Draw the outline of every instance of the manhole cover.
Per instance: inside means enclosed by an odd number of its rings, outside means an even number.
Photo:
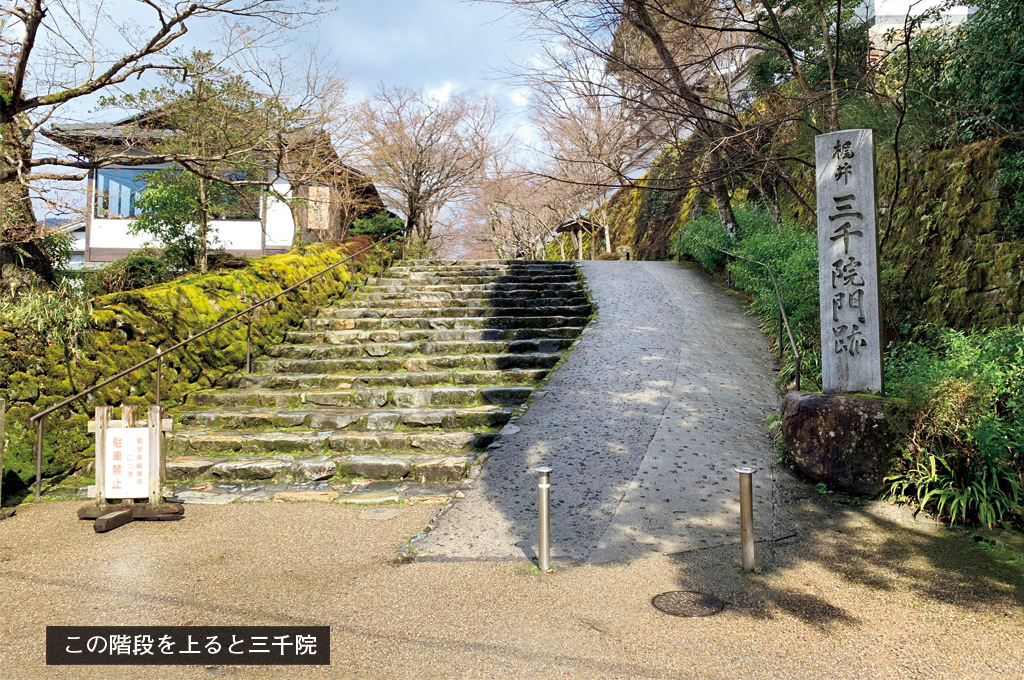
[[[652,605],[657,609],[670,615],[688,617],[701,617],[713,615],[721,612],[724,607],[724,602],[708,594],[692,591],[670,591],[655,596],[651,601]]]

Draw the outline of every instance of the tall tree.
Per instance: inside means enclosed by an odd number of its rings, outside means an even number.
[[[0,264],[19,263],[51,277],[48,259],[39,242],[46,232],[39,226],[32,210],[32,199],[43,196],[40,183],[85,177],[81,171],[108,164],[138,164],[143,161],[128,148],[112,152],[109,156],[89,158],[36,152],[36,132],[44,125],[60,122],[68,108],[151,72],[174,70],[175,49],[192,26],[200,22],[222,19],[251,46],[282,30],[302,24],[327,6],[321,2],[313,4],[296,0],[206,0],[186,3],[175,0],[139,0],[129,3],[108,1],[11,0],[0,7],[0,63],[7,67],[0,75],[0,216]]]
[[[408,233],[425,241],[432,237],[434,227],[443,209],[455,201],[467,198],[480,178],[486,161],[494,152],[498,112],[496,102],[490,97],[472,98],[455,94],[442,101],[430,98],[424,93],[401,87],[389,88],[381,87],[371,100],[364,102],[359,109],[362,124],[359,133],[361,165],[366,169],[393,209],[405,216]]]
[[[730,232],[735,224],[731,203],[731,186],[738,175],[757,178],[764,186],[778,184],[804,202],[805,191],[787,166],[785,161],[810,162],[806,159],[778,156],[772,143],[779,133],[804,124],[819,132],[837,127],[842,98],[863,85],[865,57],[865,44],[849,26],[854,22],[854,6],[844,7],[839,0],[790,0],[784,4],[770,0],[582,0],[570,4],[553,0],[505,0],[509,4],[528,14],[538,31],[592,55],[625,86],[620,95],[624,105],[651,121],[659,119],[666,134],[686,143],[694,162],[682,164],[676,187],[700,186],[712,196],[724,228]],[[778,89],[770,99],[760,99],[749,66],[768,57],[786,73],[775,70],[786,87]]]

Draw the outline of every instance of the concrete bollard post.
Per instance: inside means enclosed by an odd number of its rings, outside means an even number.
[[[754,546],[753,507],[752,476],[755,470],[749,467],[739,467],[734,469],[740,476],[740,511],[742,555],[742,568],[751,572],[755,569]]]
[[[543,572],[550,571],[550,474],[553,468],[547,467],[537,467],[533,469],[538,475],[538,568]]]

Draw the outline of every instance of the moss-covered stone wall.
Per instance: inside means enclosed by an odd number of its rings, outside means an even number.
[[[885,233],[889,220],[887,207],[895,187],[896,163],[892,154],[878,157],[879,230],[881,237],[882,284],[889,320],[927,320],[958,329],[992,328],[1021,321],[1024,302],[1024,242],[1004,227],[1004,218],[1013,205],[1014,195],[999,182],[1005,158],[1014,148],[1009,140],[995,140],[955,149],[906,154],[891,230]],[[667,192],[637,188],[621,190],[611,202],[613,248],[623,245],[631,246],[638,259],[661,259],[669,256],[671,239],[702,198],[695,188]],[[813,230],[815,217],[791,196],[783,200],[782,213]],[[654,182],[670,173],[669,165],[690,162],[664,154],[655,164],[645,182]],[[813,187],[813,168],[798,165],[791,169],[807,188]],[[807,203],[815,204],[811,193]]]
[[[8,399],[7,435],[8,445],[4,461],[4,490],[34,479],[34,434],[29,425],[29,417],[221,321],[372,244],[365,235],[333,246],[317,245],[258,259],[243,269],[180,278],[168,283],[95,299],[92,329],[86,332],[69,366],[63,347],[25,329],[0,327],[0,395]],[[85,428],[96,405],[149,404],[155,397],[156,362],[101,389],[89,397],[47,417],[44,444],[44,475],[54,477],[74,469],[93,456],[93,443]],[[234,321],[164,358],[161,401],[167,407],[179,405],[190,392],[215,386],[225,376],[246,369],[246,324]],[[264,347],[283,341],[285,332],[305,320],[309,303],[304,287],[262,307],[253,324],[253,357],[259,356]],[[367,253],[312,282],[312,302],[314,310],[350,290],[352,281],[380,270],[379,257]]]
[[[613,253],[618,246],[630,246],[636,259],[658,260],[669,257],[670,242],[682,222],[690,219],[700,195],[698,190],[687,185],[679,186],[695,160],[685,143],[677,147],[666,147],[655,160],[647,174],[637,182],[637,186],[620,189],[610,200],[608,208]]]

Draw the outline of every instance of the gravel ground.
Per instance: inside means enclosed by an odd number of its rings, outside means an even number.
[[[384,521],[358,518],[367,509],[319,502],[188,506],[183,522],[137,522],[100,536],[75,516],[76,501],[24,505],[14,518],[0,522],[0,679],[74,678],[343,677],[386,678],[1024,678],[1024,558],[1012,559],[886,504],[847,505],[814,492],[775,464],[762,417],[775,406],[764,342],[738,304],[692,271],[662,263],[597,263],[584,264],[596,295],[607,294],[600,319],[499,452],[486,463],[482,480],[415,549],[431,548],[438,559],[403,562],[398,548],[433,519],[437,506],[385,505],[404,512]],[[45,625],[330,625],[332,633],[331,667],[45,667]],[[755,522],[760,538],[756,575],[738,569],[734,464],[761,466]],[[539,575],[531,566],[536,491],[528,467],[553,461],[553,542],[557,572]],[[698,619],[671,618],[649,605],[654,594],[681,589],[711,593],[727,603],[721,615]],[[683,495],[658,482],[679,476]]]
[[[49,678],[365,677],[370,678],[515,678],[549,676],[579,678],[1024,678],[1024,579],[1020,567],[937,526],[909,521],[905,514],[883,505],[843,509],[812,497],[800,510],[808,528],[793,539],[757,546],[763,572],[754,576],[738,570],[735,546],[601,564],[562,564],[551,576],[531,572],[527,560],[396,563],[395,545],[424,526],[435,509],[416,505],[391,521],[358,520],[361,509],[317,504],[255,504],[237,507],[193,506],[181,522],[135,523],[100,536],[73,515],[77,502],[46,503],[24,508],[0,525],[0,676],[6,680]],[[44,626],[107,623],[160,625],[303,624],[332,626],[332,666],[316,668],[274,667],[45,667]],[[654,594],[673,589],[698,589],[726,600],[724,613],[701,620],[662,615],[648,604]]]

